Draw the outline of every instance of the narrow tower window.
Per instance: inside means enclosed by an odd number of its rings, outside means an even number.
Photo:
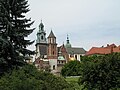
[[[43,40],[43,36],[41,36],[42,41]]]

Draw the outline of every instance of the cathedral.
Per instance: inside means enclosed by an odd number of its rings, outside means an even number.
[[[40,71],[41,69],[47,71],[49,71],[55,74],[56,74],[60,73],[62,68],[64,65],[65,64],[71,60],[76,60],[80,61],[80,57],[84,55],[85,55],[86,51],[82,48],[80,48],[72,47],[69,41],[69,38],[67,34],[66,46],[65,44],[64,46],[64,44],[59,47],[57,47],[56,37],[53,32],[51,29],[51,31],[47,38],[46,37],[46,33],[44,29],[44,24],[43,26],[42,20],[39,26],[39,29],[37,33],[36,47],[35,65]]]

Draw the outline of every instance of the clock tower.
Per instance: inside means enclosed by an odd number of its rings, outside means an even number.
[[[46,37],[46,33],[44,29],[44,26],[41,19],[41,22],[39,26],[39,29],[37,33],[36,47],[36,58],[41,57],[39,58],[44,58],[45,56],[46,54],[47,56],[47,44]]]

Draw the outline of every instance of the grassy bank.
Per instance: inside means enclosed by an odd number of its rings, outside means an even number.
[[[77,84],[79,77],[66,77],[66,81],[70,83],[71,82],[76,82]]]
[[[72,89],[70,90],[81,90],[82,88],[82,86],[79,86],[78,81],[79,77],[66,77],[66,81],[72,85]]]

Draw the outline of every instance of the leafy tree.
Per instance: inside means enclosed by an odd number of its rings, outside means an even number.
[[[17,66],[20,66],[25,64],[25,56],[28,55],[33,54],[34,52],[27,49],[26,48],[27,46],[32,44],[35,41],[31,41],[26,39],[25,38],[32,33],[34,29],[29,29],[33,22],[31,22],[31,19],[27,19],[25,16],[25,15],[29,10],[28,6],[30,5],[26,4],[29,2],[25,0],[0,0],[0,49],[3,51],[0,51],[0,72],[7,71],[5,70],[11,69]]]
[[[77,82],[81,85],[82,83],[86,89],[87,88],[91,90],[117,90],[118,87],[120,90],[120,53],[114,53],[110,54],[101,56],[96,56],[96,58],[90,57],[85,57],[84,59],[87,59],[86,63],[85,60],[82,60],[85,62],[82,62],[82,66],[81,64],[82,70],[81,70],[82,72],[80,79],[79,77],[79,82]],[[93,61],[90,59],[93,58]]]
[[[70,85],[66,82],[64,78],[54,76],[53,74],[47,73],[42,71],[38,71],[34,66],[30,65],[27,65],[22,68],[18,70],[14,70],[10,73],[6,73],[5,75],[1,77],[0,82],[0,90],[67,90],[65,89],[70,88]]]
[[[79,61],[75,60],[76,61],[71,61],[64,65],[61,71],[61,74],[64,76],[77,76],[81,75],[80,69],[81,65]]]

